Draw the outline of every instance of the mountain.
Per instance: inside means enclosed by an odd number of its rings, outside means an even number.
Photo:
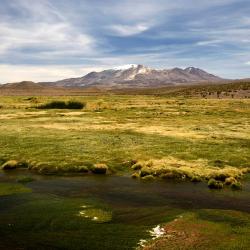
[[[159,70],[154,69],[141,65],[130,64],[115,68],[106,70],[99,72],[91,72],[86,75],[82,77],[76,78],[71,78],[54,82],[46,83],[53,86],[68,87],[83,87],[94,86],[110,88],[110,87],[121,88],[129,88],[134,87],[138,88],[143,87],[153,87],[171,85],[185,85],[206,82],[218,82],[223,80],[223,79],[214,75],[210,74],[205,71],[198,68],[190,67],[184,69],[178,68]]]

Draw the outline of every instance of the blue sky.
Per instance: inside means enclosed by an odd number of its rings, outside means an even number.
[[[0,0],[0,83],[24,80],[43,81],[55,80],[70,77],[81,76],[91,71],[97,71],[125,64],[143,64],[150,67],[159,68],[166,68],[195,66],[226,78],[243,78],[250,77],[250,0],[212,0],[208,1],[194,0],[125,0],[121,1],[111,0]]]

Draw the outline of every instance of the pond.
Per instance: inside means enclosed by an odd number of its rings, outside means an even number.
[[[236,210],[250,213],[250,182],[245,183],[243,191],[232,191],[228,189],[216,191],[210,191],[204,183],[195,183],[167,181],[145,182],[135,180],[125,176],[43,176],[28,172],[20,171],[0,173],[0,249],[123,249],[135,249],[141,239],[146,239],[150,238],[149,230],[161,223],[165,223],[173,220],[181,214],[187,211],[196,211],[202,209],[215,209]],[[23,184],[17,182],[23,175],[32,177],[34,181]]]

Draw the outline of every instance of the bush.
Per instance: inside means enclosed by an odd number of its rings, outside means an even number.
[[[95,174],[106,174],[106,173],[108,169],[107,165],[105,164],[94,164],[91,168],[91,172]]]
[[[223,187],[223,183],[219,181],[217,181],[214,179],[210,179],[208,182],[208,187],[211,189],[222,189]]]
[[[70,101],[66,104],[66,108],[71,109],[81,109],[85,107],[86,105],[87,104],[75,101]]]
[[[67,102],[63,101],[52,101],[48,103],[39,106],[36,108],[43,109],[81,109],[85,107],[86,105],[86,103],[84,103],[76,101],[71,101]]]

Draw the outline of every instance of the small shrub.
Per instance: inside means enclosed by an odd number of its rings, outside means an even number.
[[[81,109],[85,107],[87,105],[85,103],[74,101],[70,101],[66,104],[66,108],[69,109]]]
[[[12,170],[17,168],[18,166],[18,161],[14,160],[10,160],[6,162],[1,166],[1,169],[6,170]]]
[[[219,181],[217,181],[214,179],[210,179],[208,182],[208,187],[211,189],[222,189],[223,187],[223,183]]]
[[[85,107],[86,105],[86,103],[84,103],[76,101],[71,101],[67,102],[63,101],[51,101],[51,102],[44,104],[41,105],[36,108],[41,109],[81,109]]]
[[[108,169],[108,166],[106,164],[102,164],[98,163],[100,164],[94,164],[91,168],[91,172],[95,174],[106,174]]]

